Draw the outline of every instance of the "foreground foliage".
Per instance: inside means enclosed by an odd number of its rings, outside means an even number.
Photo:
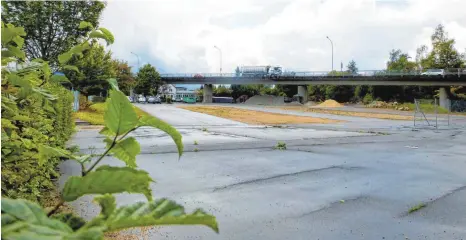
[[[132,105],[118,87],[115,79],[109,79],[109,85],[113,88],[106,103],[104,115],[104,127],[100,133],[105,136],[104,141],[108,147],[101,155],[76,155],[62,148],[39,141],[33,141],[35,136],[40,136],[45,139],[56,138],[65,138],[70,135],[52,135],[53,128],[44,128],[44,124],[26,128],[17,121],[32,122],[34,116],[17,114],[23,109],[23,105],[29,106],[29,102],[40,102],[43,109],[53,110],[53,102],[59,97],[51,93],[45,86],[59,80],[67,81],[65,77],[50,76],[50,71],[46,62],[39,60],[40,65],[29,64],[27,68],[13,69],[3,68],[2,90],[2,166],[6,158],[19,169],[16,175],[24,175],[22,166],[23,162],[31,161],[37,166],[48,165],[55,158],[62,158],[74,160],[82,167],[81,175],[71,177],[67,180],[61,193],[61,200],[50,210],[44,209],[37,203],[15,196],[16,199],[4,197],[1,203],[2,239],[103,239],[104,233],[135,227],[157,225],[194,224],[207,226],[218,233],[216,218],[199,209],[187,214],[181,205],[167,199],[154,200],[150,186],[153,180],[146,171],[137,169],[136,155],[140,153],[140,146],[134,137],[127,136],[140,127],[151,127],[159,129],[170,135],[177,146],[180,158],[183,151],[183,147],[180,133],[166,123],[152,116],[138,116]],[[21,37],[25,34],[23,28],[2,24],[2,66],[12,62],[19,62],[26,56],[20,49],[23,41]],[[101,206],[101,212],[94,218],[88,222],[72,214],[55,214],[65,202],[74,201],[87,194],[97,195],[93,200]],[[82,52],[89,47],[88,41],[98,37],[112,43],[114,37],[107,31],[94,29],[90,23],[82,22],[80,28],[91,28],[88,39],[65,53],[58,56],[60,64],[69,69],[74,69],[73,65],[66,65],[73,56],[82,56]],[[127,206],[117,207],[115,198],[112,194],[126,192],[146,195],[147,201]],[[106,155],[112,155],[125,163],[125,167],[114,167],[106,165],[97,166]],[[31,150],[26,154],[23,149]]]
[[[2,169],[2,196],[14,198],[24,198],[35,201],[43,200],[44,194],[54,188],[52,180],[58,177],[56,167],[60,160],[57,156],[44,160],[38,152],[41,145],[63,148],[73,131],[74,125],[72,118],[72,107],[73,97],[70,92],[57,83],[60,79],[53,75],[47,63],[39,58],[27,63],[23,62],[26,56],[21,50],[24,40],[20,37],[25,35],[24,29],[10,25],[2,24],[2,105],[1,109],[2,137],[1,159]],[[60,95],[60,101],[56,97]]]

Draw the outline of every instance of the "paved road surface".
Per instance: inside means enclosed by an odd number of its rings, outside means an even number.
[[[466,137],[464,129],[436,131],[428,129],[413,130],[403,126],[397,121],[382,120],[379,129],[375,123],[353,117],[348,131],[342,126],[307,125],[278,128],[248,125],[164,105],[142,105],[143,109],[175,125],[183,134],[186,151],[179,162],[171,140],[159,131],[147,128],[138,130],[134,135],[141,143],[143,153],[136,159],[139,167],[148,171],[157,182],[152,187],[155,197],[169,197],[187,206],[189,210],[200,207],[216,215],[220,228],[219,236],[203,226],[181,226],[154,228],[141,233],[151,239],[354,239],[466,239],[466,174]],[[99,151],[103,146],[95,130],[82,130],[77,133],[73,142],[80,145],[85,152],[88,146],[95,146]],[[84,197],[73,203],[79,213],[86,217],[97,214],[98,210],[89,197]],[[143,196],[122,194],[118,196],[118,204],[129,204],[144,200]],[[65,177],[79,172],[79,168],[70,161],[61,166]],[[287,143],[287,151],[273,150],[272,146],[279,140]],[[427,207],[411,214],[407,213],[409,209],[420,203],[427,203]],[[118,160],[109,157],[104,160],[105,164],[122,165]],[[126,234],[141,234],[139,230],[130,230]],[[373,129],[391,134],[374,134]],[[195,139],[199,144],[193,145]]]

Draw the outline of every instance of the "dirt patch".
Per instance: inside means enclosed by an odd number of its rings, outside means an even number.
[[[332,99],[328,100],[327,100],[320,104],[315,107],[341,107],[345,106],[341,104],[334,100],[330,100]]]
[[[383,119],[396,120],[413,120],[413,116],[399,115],[394,114],[376,113],[359,112],[349,111],[336,110],[324,109],[314,108],[300,107],[296,107],[290,106],[288,107],[280,107],[280,109],[289,110],[308,112],[313,112],[320,113],[337,115],[350,116],[358,117],[371,118]]]
[[[328,119],[311,117],[303,116],[297,116],[284,114],[272,113],[265,112],[241,109],[230,107],[206,106],[177,106],[180,108],[192,111],[197,112],[203,113],[215,116],[229,119],[245,123],[252,124],[290,124],[311,123],[315,123],[320,124],[342,122],[337,120]]]

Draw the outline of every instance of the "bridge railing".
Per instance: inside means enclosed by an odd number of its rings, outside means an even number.
[[[349,77],[347,78],[356,77],[376,77],[399,76],[414,76],[425,75],[426,70],[399,71],[387,70],[361,70],[355,73],[344,71],[343,72],[337,71],[288,71],[284,72],[279,76],[284,77],[298,77],[296,78],[305,77]],[[173,73],[175,74],[170,73],[168,74],[160,74],[161,77],[166,78],[203,78],[232,77],[236,77],[240,78],[237,73]],[[448,69],[444,69],[443,75],[455,75],[459,76],[466,75],[466,68],[450,68]],[[247,78],[263,78],[268,77],[265,75],[258,75],[254,76],[247,76]]]

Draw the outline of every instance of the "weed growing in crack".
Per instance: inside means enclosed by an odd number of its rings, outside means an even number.
[[[425,203],[421,203],[419,204],[418,204],[414,206],[408,210],[408,213],[412,213],[417,211],[427,206]]]
[[[287,149],[286,144],[287,143],[282,142],[278,142],[276,146],[275,145],[274,149],[279,150],[285,150]]]

